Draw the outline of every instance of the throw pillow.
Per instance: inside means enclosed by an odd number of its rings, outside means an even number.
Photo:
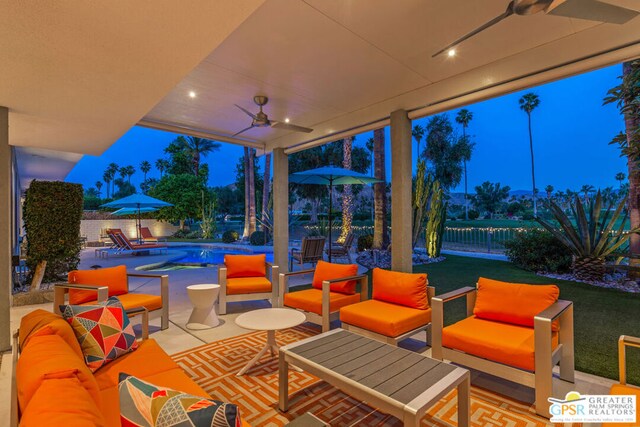
[[[95,305],[61,305],[60,309],[64,318],[69,322],[73,329],[79,342],[87,365],[92,372],[123,355],[136,349],[138,345],[133,328],[121,303],[117,297],[110,297],[106,302]]]
[[[214,427],[241,427],[240,411],[236,405],[205,398],[166,388],[157,386],[125,373],[120,373],[119,380],[119,393],[121,424],[124,427],[171,427],[175,426]]]

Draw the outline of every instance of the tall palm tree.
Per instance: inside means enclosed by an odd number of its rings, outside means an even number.
[[[250,236],[249,227],[249,208],[250,210],[249,201],[249,153],[250,149],[245,146],[244,149],[243,163],[244,177],[244,208],[245,206],[244,215],[244,221],[243,238],[247,238]]]
[[[374,184],[374,207],[375,211],[374,220],[374,228],[373,249],[385,249],[389,240],[388,231],[386,197],[386,179],[385,156],[385,142],[384,129],[376,129],[374,132],[374,177],[382,181]]]
[[[373,176],[374,172],[374,138],[370,138],[366,141],[365,145],[370,154],[370,175]],[[374,220],[375,210],[375,206],[372,205],[371,216],[372,223]],[[374,187],[372,184],[372,191]]]
[[[552,194],[554,190],[554,187],[552,185],[548,185],[545,187],[545,191],[547,195],[548,200],[549,199],[551,199]]]
[[[267,213],[269,203],[271,187],[271,178],[270,174],[271,168],[271,153],[267,153],[265,156],[265,168],[263,182],[262,207],[262,224],[267,222],[268,211]]]
[[[585,185],[587,184],[583,185],[579,191],[579,193],[583,193],[584,197],[584,203],[588,203],[590,198],[590,194],[594,192],[595,191],[595,187],[591,185]]]
[[[103,185],[104,184],[100,181],[97,181],[95,184],[95,186],[98,192],[98,196],[101,197],[101,189]]]
[[[111,187],[112,185],[111,192],[112,197],[115,192],[115,178],[120,168],[117,163],[113,162],[109,164],[107,169],[110,175],[111,179]]]
[[[140,163],[140,169],[143,173],[144,174],[143,181],[146,181],[147,179],[147,174],[151,169],[151,164],[147,161],[145,160]]]
[[[420,160],[420,145],[421,141],[424,136],[426,131],[425,128],[420,125],[415,125],[412,130],[412,135],[415,141],[417,146],[417,150],[416,159]]]
[[[615,175],[615,179],[619,182],[619,188],[621,188],[624,180],[625,180],[626,176],[625,173],[621,172],[620,172]]]
[[[533,196],[533,205],[534,217],[537,217],[537,200],[535,180],[534,152],[533,147],[533,142],[531,120],[531,113],[539,106],[540,102],[538,95],[531,92],[522,96],[519,101],[520,109],[527,114],[528,122],[528,126],[531,160],[531,167]]]
[[[105,182],[106,186],[106,197],[107,199],[110,198],[110,183],[112,180],[112,176],[110,170],[107,169],[103,174],[103,181]]]
[[[200,165],[201,157],[206,157],[208,154],[219,150],[222,144],[206,139],[192,136],[183,137],[183,142],[188,152],[192,158],[193,168],[195,175],[199,176]]]
[[[256,231],[257,227],[256,210],[256,199],[255,176],[255,160],[256,150],[250,147],[249,152],[248,172],[249,178],[249,236]]]
[[[342,220],[341,233],[338,239],[339,242],[344,242],[350,232],[351,232],[353,216],[353,194],[351,185],[344,185],[342,196]],[[352,157],[353,137],[350,136],[343,139],[343,168],[351,170],[352,166]]]
[[[162,178],[164,174],[164,173],[168,168],[168,161],[164,159],[157,159],[155,163],[155,166],[158,170],[160,174],[160,178]]]
[[[127,179],[128,184],[131,184],[131,178],[134,173],[135,175],[136,170],[132,165],[128,165],[123,168]]]
[[[463,137],[466,142],[467,139],[466,130],[470,122],[473,118],[473,113],[466,109],[461,109],[458,113],[456,117],[456,122],[462,125],[463,131]],[[469,206],[468,195],[468,188],[467,165],[467,161],[470,160],[470,155],[468,159],[466,156],[463,158],[464,178],[464,188],[465,196],[464,194],[465,206],[465,220],[468,220],[468,210]]]

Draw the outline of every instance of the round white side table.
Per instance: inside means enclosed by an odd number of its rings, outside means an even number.
[[[259,360],[269,349],[273,358],[278,352],[279,348],[275,339],[275,331],[298,326],[306,321],[306,316],[301,312],[296,310],[284,308],[268,308],[251,311],[240,315],[236,319],[236,324],[241,327],[246,329],[267,332],[267,340],[265,345],[251,361],[237,373],[237,377],[244,374],[259,361]]]
[[[216,284],[199,284],[187,286],[187,294],[193,306],[193,310],[186,325],[186,329],[197,330],[209,329],[219,325],[219,320],[214,306],[219,294],[220,285]]]

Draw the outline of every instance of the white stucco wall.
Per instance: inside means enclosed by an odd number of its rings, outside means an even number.
[[[100,220],[81,220],[80,235],[87,238],[88,242],[102,241],[101,237],[104,233],[104,230],[110,228],[119,228],[131,239],[136,238],[136,221],[133,219],[104,219]],[[157,237],[163,237],[170,236],[178,230],[178,227],[166,222],[158,221],[154,219],[141,219],[142,227],[148,227],[153,235]]]

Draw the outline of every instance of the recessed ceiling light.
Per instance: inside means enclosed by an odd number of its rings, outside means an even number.
[[[191,98],[195,98],[196,97],[196,93],[194,91],[190,91],[189,93],[189,97]]]
[[[289,118],[285,118],[284,122],[285,120],[285,123],[289,123],[290,121],[290,119]]]
[[[447,53],[449,57],[454,57],[456,55],[456,51],[453,47],[452,49],[449,49]]]

